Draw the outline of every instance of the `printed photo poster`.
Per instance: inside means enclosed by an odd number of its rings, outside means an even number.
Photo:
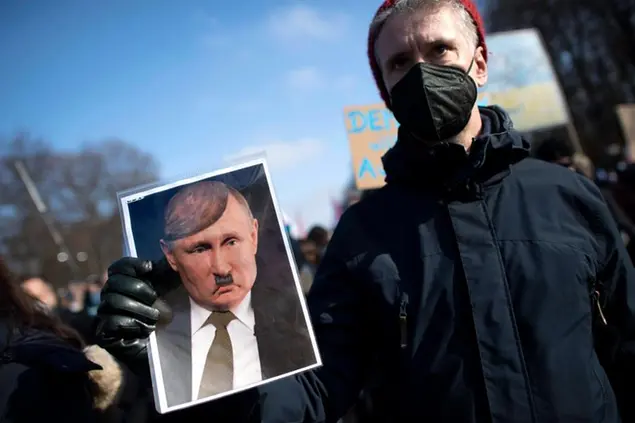
[[[152,277],[163,309],[167,310],[150,339],[149,353],[155,401],[159,413],[165,413],[207,402],[320,366],[321,360],[300,286],[298,274],[287,237],[265,159],[258,159],[206,174],[150,188],[138,188],[119,195],[127,251],[133,256],[153,261]]]

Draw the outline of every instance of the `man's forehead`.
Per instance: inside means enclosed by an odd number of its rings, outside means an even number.
[[[439,6],[432,8],[425,8],[411,14],[409,18],[409,24],[411,28],[427,41],[436,41],[437,39],[454,38],[457,36],[459,27],[458,19],[454,10],[448,6]]]
[[[386,22],[377,39],[377,48],[381,49],[385,52],[401,49],[412,37],[416,35],[417,39],[426,42],[431,43],[439,41],[450,41],[457,38],[459,34],[459,25],[457,17],[453,9],[447,6],[430,6],[411,12],[400,12],[390,17]]]

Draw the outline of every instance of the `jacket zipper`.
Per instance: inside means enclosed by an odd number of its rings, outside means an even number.
[[[598,290],[594,290],[592,294],[594,302],[598,311],[599,316],[601,319],[604,325],[607,325],[608,323],[605,317],[600,300],[600,294]]]
[[[400,326],[400,345],[402,350],[407,348],[408,344],[407,316],[407,308],[409,301],[407,293],[402,293],[400,297],[400,310],[399,314]]]
[[[602,283],[592,278],[590,282],[591,288],[592,294],[591,292],[592,301],[597,309],[599,317],[604,325],[607,325],[608,323],[603,311],[601,294],[600,291],[602,288]]]

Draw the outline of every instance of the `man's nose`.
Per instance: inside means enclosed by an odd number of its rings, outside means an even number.
[[[231,267],[226,259],[225,255],[217,250],[212,252],[210,259],[210,266],[213,273],[219,275],[226,275],[230,273]]]

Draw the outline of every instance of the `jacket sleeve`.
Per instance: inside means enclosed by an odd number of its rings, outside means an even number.
[[[60,373],[27,367],[20,364],[10,364],[1,372],[3,385],[12,387],[0,419],[0,423],[19,423],[42,422],[54,419],[68,423],[92,423],[98,421],[98,412],[94,409],[87,376],[81,373]]]
[[[359,244],[360,234],[357,223],[349,208],[340,221],[318,270],[308,296],[308,305],[314,331],[323,365],[316,370],[271,383],[262,387],[260,409],[261,421],[269,423],[294,423],[335,422],[352,407],[362,388],[369,358],[369,326],[366,317],[363,292],[354,270],[361,255],[351,247]]]
[[[635,398],[635,270],[620,235],[614,219],[598,188],[589,181],[582,181],[588,194],[585,201],[586,219],[596,243],[598,261],[597,280],[600,284],[600,304],[607,322],[604,332],[613,332],[616,334],[605,340],[616,345],[600,345],[600,347],[609,347],[613,352],[608,361],[601,363],[607,371],[623,417],[629,416],[626,421],[632,421],[633,411],[632,399]]]

